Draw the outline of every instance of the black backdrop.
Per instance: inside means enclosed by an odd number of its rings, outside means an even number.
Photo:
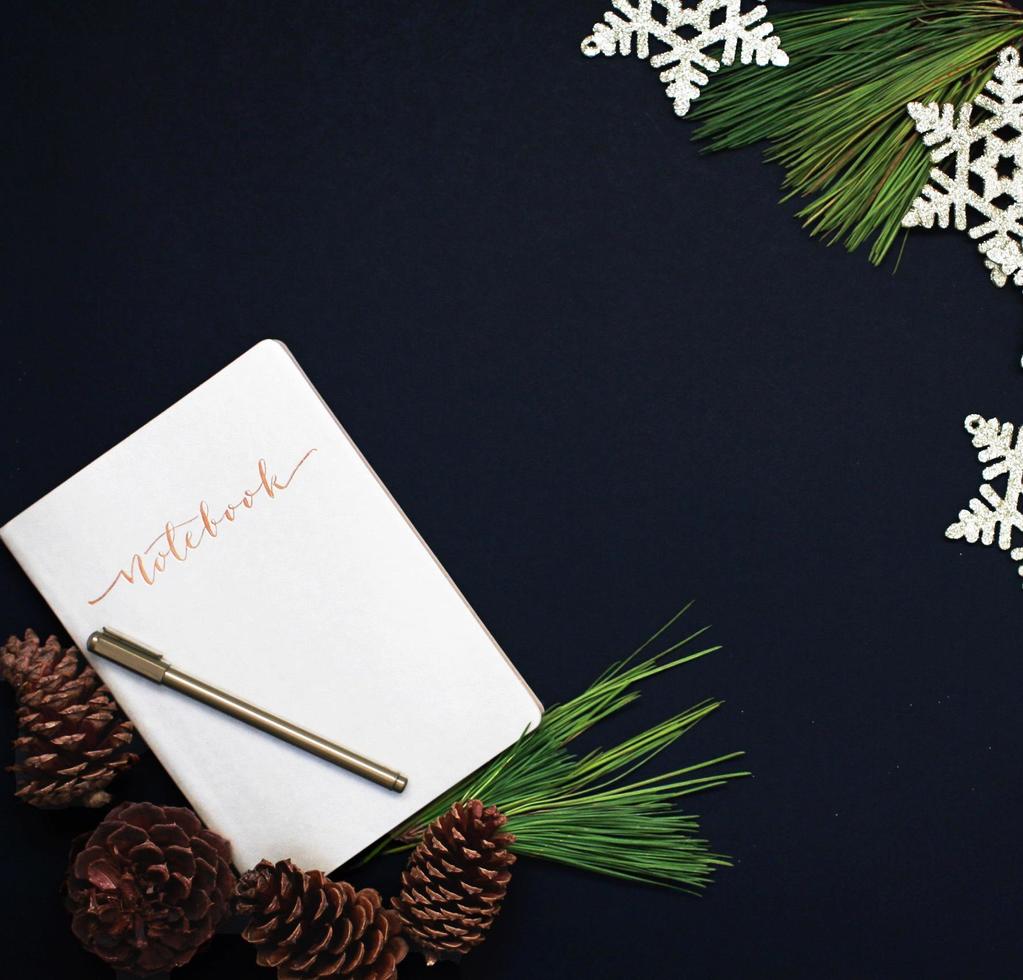
[[[626,720],[631,730],[709,694],[729,703],[672,755],[679,762],[744,747],[756,778],[693,801],[714,844],[738,860],[700,900],[521,861],[497,931],[462,967],[437,967],[434,977],[687,976],[873,977],[1003,975],[1023,961],[1018,928],[1021,585],[1007,556],[942,538],[981,480],[962,420],[974,412],[1022,421],[1018,292],[993,288],[971,241],[956,232],[914,233],[898,275],[810,240],[778,199],[781,175],[754,151],[701,157],[650,68],[634,59],[584,59],[577,45],[604,8],[603,2],[376,3],[13,5],[4,12],[5,227],[0,518],[6,520],[264,336],[283,338],[541,697],[566,698],[693,596],[692,625],[709,623],[726,649],[654,687]],[[10,976],[110,976],[72,940],[57,892],[69,841],[98,815],[36,812],[13,802],[9,776],[0,798],[0,838],[6,910],[0,920],[5,971]],[[0,556],[0,625],[7,633],[57,624],[7,553]],[[220,938],[180,977],[263,976],[239,939]],[[181,800],[152,757],[117,786],[123,798]],[[0,693],[0,744],[13,734],[10,691]],[[381,865],[357,877],[388,889],[398,865]],[[402,976],[427,975],[412,960]]]

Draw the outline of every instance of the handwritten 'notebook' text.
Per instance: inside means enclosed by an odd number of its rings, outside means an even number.
[[[230,503],[222,509],[211,510],[206,500],[202,500],[195,514],[181,522],[167,521],[159,535],[141,552],[136,552],[126,567],[120,569],[102,593],[89,601],[90,606],[102,602],[121,582],[130,585],[140,582],[151,587],[173,562],[187,562],[188,556],[206,541],[218,538],[222,523],[233,524],[238,516],[253,507],[257,499],[275,500],[280,493],[288,489],[302,465],[317,451],[309,449],[284,480],[269,471],[265,459],[260,459],[257,464],[259,481],[254,489],[246,489],[237,503]]]

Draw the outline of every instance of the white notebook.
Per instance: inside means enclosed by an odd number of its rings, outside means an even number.
[[[158,649],[176,667],[409,777],[404,794],[389,791],[95,656],[91,660],[147,743],[206,823],[231,841],[238,868],[289,857],[306,869],[332,870],[384,835],[538,724],[542,709],[537,700],[282,344],[264,341],[1,528],[1,537],[82,650],[90,633],[106,625]]]

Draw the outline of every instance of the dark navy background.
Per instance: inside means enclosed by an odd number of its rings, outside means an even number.
[[[5,112],[1,521],[9,518],[263,337],[282,338],[543,700],[566,699],[692,597],[691,626],[709,623],[725,650],[658,682],[603,743],[709,695],[729,702],[670,755],[677,764],[744,747],[756,778],[692,801],[713,844],[738,860],[700,900],[521,860],[502,919],[484,948],[433,977],[908,977],[1004,976],[1023,965],[1018,920],[1021,786],[1019,777],[1022,592],[1009,557],[942,537],[981,480],[962,419],[975,412],[1023,422],[1019,291],[994,289],[970,239],[954,232],[914,233],[898,274],[810,240],[779,199],[780,170],[761,164],[759,150],[701,157],[650,67],[634,59],[584,59],[577,45],[606,6],[603,2],[18,4],[6,7],[3,54]],[[57,891],[71,838],[100,819],[92,812],[42,813],[14,803],[9,775],[0,794],[0,845],[6,905],[0,928],[8,976],[110,977],[71,937]],[[0,630],[54,629],[54,618],[7,553],[0,555]],[[265,976],[241,940],[220,936],[184,977]],[[115,788],[122,799],[181,800],[151,756]],[[399,862],[366,867],[356,879],[392,892]],[[13,736],[12,695],[0,692],[0,746]],[[411,959],[402,977],[428,975]]]

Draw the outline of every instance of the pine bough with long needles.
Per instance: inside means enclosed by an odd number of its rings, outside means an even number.
[[[791,62],[783,72],[744,72],[724,67],[690,115],[700,124],[695,132],[714,150],[747,146],[767,139],[771,145],[766,157],[784,167],[786,196],[812,199],[798,212],[807,229],[831,243],[841,241],[851,250],[871,241],[870,259],[880,264],[900,234],[901,220],[926,182],[932,164],[926,147],[915,135],[914,122],[905,109],[910,102],[962,104],[973,99],[991,77],[1001,48],[1023,44],[1023,13],[1004,0],[854,0],[797,12],[771,14]]]
[[[698,833],[698,819],[677,809],[681,798],[716,787],[750,773],[721,770],[743,753],[735,752],[653,776],[629,780],[641,768],[723,704],[719,701],[705,700],[615,746],[576,756],[568,746],[574,739],[639,699],[637,684],[720,649],[713,646],[686,653],[704,629],[668,645],[658,653],[640,660],[640,655],[665,634],[685,612],[684,608],[631,656],[612,665],[577,698],[548,709],[539,726],[474,775],[418,814],[406,827],[371,853],[402,850],[415,846],[427,825],[457,801],[476,799],[497,807],[509,818],[505,830],[517,837],[511,851],[619,878],[693,891],[707,885],[715,868],[731,864],[726,857],[714,853]]]

